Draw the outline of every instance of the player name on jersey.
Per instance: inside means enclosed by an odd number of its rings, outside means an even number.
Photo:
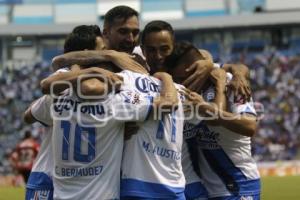
[[[151,142],[147,142],[143,141],[143,148],[145,151],[154,155],[157,155],[165,158],[169,158],[173,160],[181,160],[181,152],[177,152],[173,150],[161,147],[157,145],[152,146],[150,143]]]
[[[65,177],[70,177],[87,176],[95,176],[100,175],[103,169],[103,166],[97,166],[82,168],[71,168],[55,166],[55,173],[60,176]]]

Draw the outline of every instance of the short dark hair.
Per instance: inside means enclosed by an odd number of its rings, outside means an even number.
[[[123,19],[125,21],[129,18],[133,16],[139,17],[139,15],[137,11],[132,8],[127,6],[121,5],[122,6],[117,6],[111,9],[105,14],[104,19],[104,26],[109,26],[113,24],[116,18],[117,19]]]
[[[67,37],[64,44],[64,53],[67,53],[73,51],[78,51],[86,49],[90,50],[94,50],[96,47],[96,37],[102,36],[100,28],[96,25],[82,25],[75,27],[73,30]]]
[[[199,51],[194,45],[189,42],[185,41],[180,41],[182,42],[177,42],[174,46],[174,48],[172,54],[167,57],[165,61],[165,66],[169,69],[177,65],[178,62],[182,59],[184,59],[184,56],[188,54],[186,53],[194,53],[194,55],[199,56],[199,59],[204,59],[202,55]]]
[[[171,34],[173,41],[174,39],[174,31],[172,27],[168,22],[160,20],[156,20],[149,22],[145,27],[142,33],[141,38],[141,44],[144,44],[146,36],[150,33],[153,32],[167,31]]]
[[[78,25],[80,26],[76,26],[72,31],[72,33],[78,33],[82,34],[87,28],[89,31],[93,31],[96,36],[102,37],[102,35],[100,27],[97,25]]]

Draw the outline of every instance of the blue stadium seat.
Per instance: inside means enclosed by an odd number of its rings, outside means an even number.
[[[51,62],[54,57],[63,53],[63,50],[62,49],[54,48],[43,48],[42,53],[42,58],[44,61]]]
[[[76,3],[72,4],[56,4],[55,7],[55,15],[54,20],[55,18],[55,23],[59,24],[70,23],[96,23],[97,21],[97,9],[96,4],[92,3]]]
[[[22,4],[18,5],[15,5],[14,8],[12,16],[12,23],[17,24],[46,24],[53,23],[53,6],[50,4]]]
[[[238,0],[238,4],[241,11],[244,12],[252,12],[256,9],[255,8],[259,6],[260,7],[264,8],[265,6],[265,0]]]
[[[164,20],[175,19],[180,19],[184,17],[183,2],[182,0],[162,0],[158,1],[154,0],[141,0],[141,13],[142,19],[146,21],[158,19]]]
[[[141,3],[142,8],[142,12],[157,11],[177,10],[182,10],[182,6],[183,4],[182,0],[159,0],[161,1],[153,0],[142,0]]]
[[[200,45],[198,45],[198,48],[204,49],[209,51],[212,55],[215,62],[219,60],[220,58],[220,46],[218,42],[211,42],[209,43],[204,43]]]
[[[195,0],[186,0],[185,3],[185,11],[186,11],[185,15],[188,17],[200,17],[215,16],[219,16],[226,15],[227,13],[225,2],[222,0],[213,0],[215,1],[208,0],[203,0],[199,1]]]
[[[9,11],[9,6],[5,5],[0,5],[0,15],[7,15]]]
[[[55,0],[53,1],[57,4],[69,4],[78,3],[82,3],[86,4],[88,3],[92,3],[96,4],[96,1],[98,0],[83,0],[85,1],[81,0]]]
[[[54,2],[51,0],[22,0],[22,3],[25,4],[50,4]]]

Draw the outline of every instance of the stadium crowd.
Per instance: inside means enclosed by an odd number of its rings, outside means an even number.
[[[265,54],[259,54],[245,60],[241,59],[241,61],[248,65],[251,71],[250,75],[253,97],[258,107],[262,112],[258,130],[256,135],[253,139],[253,154],[257,161],[291,160],[296,158],[299,145],[300,136],[299,115],[299,106],[298,102],[300,98],[300,58],[295,56],[286,56],[277,51],[276,52]],[[26,130],[30,130],[34,136],[38,137],[40,132],[44,131],[43,127],[37,124],[30,126],[24,124],[21,117],[25,109],[28,104],[42,95],[39,85],[39,81],[50,74],[50,68],[48,63],[39,62],[34,65],[28,65],[18,68],[6,68],[1,72],[0,81],[1,85],[0,90],[0,114],[1,118],[0,125],[0,144],[1,148],[0,157],[1,164],[0,173],[6,173],[11,171],[6,155],[8,154],[20,139]]]
[[[261,103],[264,107],[263,117],[261,121],[253,143],[253,151],[257,160],[262,161],[288,160],[295,159],[297,155],[297,150],[299,146],[300,133],[299,118],[299,104],[300,80],[299,56],[293,55],[284,55],[279,51],[266,54],[261,54],[245,62],[251,69],[251,85],[253,92],[253,97],[255,101]]]

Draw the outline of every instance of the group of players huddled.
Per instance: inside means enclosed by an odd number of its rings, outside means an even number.
[[[176,42],[173,29],[169,23],[159,20],[149,22],[145,27],[139,41],[139,14],[128,6],[117,6],[107,12],[104,19],[103,33],[97,25],[82,25],[77,27],[67,36],[64,47],[64,54],[54,58],[52,64],[53,74],[41,81],[41,89],[45,95],[31,104],[25,112],[24,119],[27,123],[40,122],[46,126],[47,131],[44,135],[40,150],[33,167],[26,188],[26,199],[115,200],[119,199],[126,200],[197,200],[201,199],[222,200],[260,200],[260,178],[256,164],[251,156],[251,138],[256,130],[257,119],[250,92],[247,66],[235,64],[214,64],[210,52],[196,48],[188,42]]]

